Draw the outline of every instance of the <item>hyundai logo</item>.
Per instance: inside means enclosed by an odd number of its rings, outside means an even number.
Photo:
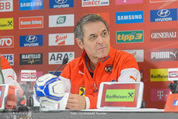
[[[170,15],[170,11],[166,9],[161,9],[163,10],[159,10],[157,13],[158,16],[161,17],[166,17]]]
[[[55,0],[55,2],[59,4],[63,4],[67,2],[67,0]]]
[[[29,42],[33,42],[37,41],[37,37],[33,35],[30,35],[26,37],[26,41]]]

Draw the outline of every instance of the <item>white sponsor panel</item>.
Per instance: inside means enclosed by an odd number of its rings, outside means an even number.
[[[21,70],[21,81],[36,81],[37,78],[36,74],[36,70]]]
[[[135,57],[137,62],[144,62],[144,50],[122,50],[125,51],[131,54]]]
[[[0,12],[6,12],[13,11],[13,0],[0,0]]]
[[[11,66],[15,65],[14,64],[14,54],[0,54],[2,55],[6,58]]]
[[[86,7],[97,6],[105,6],[109,5],[109,0],[82,0],[82,7]]]
[[[68,14],[64,15],[50,15],[49,18],[49,27],[61,27],[70,26],[74,26],[74,14]]]
[[[74,52],[50,52],[48,56],[48,60],[49,62],[47,63],[52,64],[62,64],[62,61],[64,57],[68,57],[69,61],[68,59],[68,62],[72,61],[75,57],[75,56]]]
[[[49,34],[48,40],[49,42],[49,46],[53,46],[68,45],[74,45],[74,33],[59,33],[57,34]]]

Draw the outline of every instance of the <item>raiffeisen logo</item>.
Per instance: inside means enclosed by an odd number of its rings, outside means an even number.
[[[106,91],[105,102],[133,102],[134,100],[135,93],[135,89],[107,89]]]
[[[154,81],[158,81],[156,82],[161,81],[168,81],[168,69],[150,69],[150,78],[151,82]]]
[[[150,11],[150,21],[153,22],[159,22],[172,21],[176,21],[177,19],[177,8],[173,9],[167,9],[153,10]]]
[[[61,16],[57,18],[56,22],[57,24],[61,24],[65,23],[66,19],[66,16]]]

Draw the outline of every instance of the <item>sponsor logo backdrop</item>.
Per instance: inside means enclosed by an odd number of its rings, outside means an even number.
[[[144,88],[144,95],[143,97],[146,103],[146,107],[153,108],[164,108],[167,97],[169,80],[168,82],[168,68],[174,68],[178,67],[177,44],[178,44],[177,37],[177,28],[178,24],[177,17],[178,0],[74,0],[6,0],[0,0],[0,53],[7,58],[9,62],[17,74],[19,84],[25,82],[21,80],[21,76],[20,74],[21,70],[37,70],[37,77],[47,73],[55,71],[62,62],[63,57],[67,57],[71,60],[80,56],[82,52],[75,42],[74,27],[77,22],[83,15],[91,13],[97,14],[104,18],[108,22],[110,29],[111,42],[112,46],[118,50],[123,50],[130,53],[135,56],[141,71],[142,79],[145,85]],[[64,67],[63,67],[55,74],[59,76]]]

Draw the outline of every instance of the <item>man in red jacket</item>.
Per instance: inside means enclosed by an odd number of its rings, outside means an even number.
[[[131,82],[140,81],[140,74],[138,66],[136,60],[133,55],[123,51],[119,51],[113,48],[110,44],[110,34],[108,26],[106,22],[99,16],[95,14],[90,14],[83,17],[77,24],[74,31],[76,37],[76,41],[78,45],[83,51],[82,55],[78,58],[75,59],[68,63],[68,64],[62,72],[59,78],[63,81],[66,90],[70,93],[68,99],[66,107],[73,110],[92,109],[96,108],[97,98],[98,94],[99,86],[101,82],[112,82],[116,81],[123,82]]]
[[[20,86],[17,81],[17,77],[16,74],[12,68],[7,60],[4,56],[0,55],[1,61],[1,68],[4,78],[4,84],[8,84],[9,86],[8,96],[6,104],[6,109],[10,109],[15,108],[15,89],[19,89],[21,90]]]

